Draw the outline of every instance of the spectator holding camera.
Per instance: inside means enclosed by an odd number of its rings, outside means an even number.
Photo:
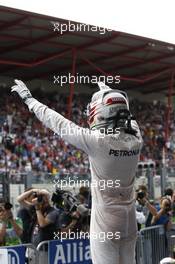
[[[50,196],[48,191],[44,189],[38,190],[40,189],[32,189],[26,192],[25,192],[18,197],[18,202],[22,204],[26,207],[34,208],[35,210],[35,217],[32,230],[31,231],[31,241],[36,247],[40,242],[48,240],[53,240],[54,238],[54,232],[56,232],[58,227],[58,217],[59,215],[57,211],[51,206],[50,201]]]
[[[161,198],[160,205],[156,206],[157,211],[155,215],[153,215],[152,221],[152,225],[163,225],[165,231],[164,236],[162,240],[159,244],[160,247],[165,247],[165,253],[168,257],[168,246],[167,231],[169,231],[170,230],[172,225],[171,218],[171,206],[172,208],[171,199],[167,196]],[[161,244],[162,242],[162,246]]]
[[[171,209],[172,211],[171,200],[167,197],[162,197],[160,202],[160,206],[157,207],[157,211],[155,215],[153,215],[152,224],[155,225],[164,225],[166,230],[170,230],[171,228],[172,223],[171,220]]]
[[[12,206],[11,204],[4,201],[1,201],[0,204],[0,246],[18,245],[19,244],[21,243],[21,238],[23,231],[22,222],[20,218],[17,218],[15,219],[12,212]]]
[[[157,211],[153,204],[149,201],[148,197],[148,193],[147,188],[145,185],[140,185],[137,191],[136,192],[136,215],[138,227],[138,230],[140,230],[141,226],[141,224],[145,224],[146,227],[151,226],[151,222],[153,215],[156,215],[157,213]]]

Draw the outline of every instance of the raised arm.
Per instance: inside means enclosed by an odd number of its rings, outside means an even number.
[[[98,146],[98,137],[88,129],[83,128],[78,126],[69,120],[63,117],[62,115],[51,109],[34,98],[32,96],[29,90],[23,82],[19,80],[15,80],[16,85],[12,87],[12,92],[17,92],[22,99],[27,105],[30,111],[34,113],[39,120],[47,127],[54,131],[55,133],[59,134],[62,138],[78,148],[82,149],[84,151],[88,154],[92,153],[92,148],[94,148],[94,146]]]

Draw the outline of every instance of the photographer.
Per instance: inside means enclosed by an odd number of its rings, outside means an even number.
[[[0,204],[0,246],[6,246],[13,245],[17,245],[21,243],[21,237],[23,232],[22,223],[21,219],[19,218],[14,219],[13,214],[11,210],[12,209],[12,205],[10,203],[3,201],[1,201]]]
[[[137,219],[138,229],[139,231],[141,228],[141,224],[143,224],[144,223],[146,227],[151,226],[152,217],[157,214],[157,210],[156,209],[149,200],[148,198],[148,194],[146,186],[142,185],[141,184],[136,192],[136,215]],[[144,218],[145,216],[145,220]]]
[[[169,231],[170,230],[172,225],[171,218],[171,212],[172,208],[171,204],[171,200],[166,196],[167,197],[162,197],[160,202],[160,206],[157,206],[157,211],[155,215],[153,217],[152,221],[152,225],[163,225],[165,230],[165,234],[164,236],[159,244],[160,248],[161,246],[161,244],[160,243],[162,243],[162,247],[166,248],[165,249],[165,255],[169,256],[168,255],[168,246],[167,231]]]
[[[170,213],[172,209],[171,202],[171,200],[167,197],[162,197],[160,202],[160,206],[157,207],[157,210],[155,215],[153,215],[152,224],[155,225],[164,225],[166,230],[170,230],[171,228],[172,223],[171,222],[171,213]]]
[[[36,190],[33,188],[28,188],[24,193],[17,198],[17,199],[21,206],[17,213],[18,217],[20,217],[23,223],[23,233],[21,239],[22,243],[31,243],[31,237],[33,228],[36,220],[36,216],[35,207],[32,205],[33,193]],[[25,197],[27,198],[24,198]]]
[[[171,206],[171,201],[168,197],[163,197],[161,200],[160,206],[155,206],[150,203],[148,199],[148,193],[147,193],[145,188],[141,188],[141,190],[139,189],[137,193],[137,199],[138,203],[142,205],[145,208],[147,208],[148,214],[147,220],[146,222],[146,226],[159,225],[164,225],[165,229],[165,234],[162,238],[159,243],[160,248],[164,248],[168,253],[168,246],[167,241],[166,232],[171,226],[170,216]],[[159,259],[158,253],[155,249],[154,240],[149,240],[146,242],[148,247],[150,246],[152,254],[152,258],[154,259],[155,263],[158,263],[158,259]],[[154,233],[153,233],[155,238],[157,239],[159,235],[159,229],[152,229]]]
[[[22,204],[26,207],[34,207],[35,211],[35,217],[31,234],[31,241],[36,247],[40,242],[48,240],[53,240],[54,238],[54,234],[57,230],[58,217],[58,213],[50,204],[50,196],[48,191],[43,189],[39,190],[40,189],[32,189],[22,194],[18,197],[18,202]]]

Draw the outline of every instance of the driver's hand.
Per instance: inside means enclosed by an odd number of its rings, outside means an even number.
[[[32,94],[31,93],[25,84],[20,80],[16,80],[18,79],[14,80],[14,81],[16,85],[12,86],[11,88],[11,92],[17,92],[20,97],[21,97],[24,102],[29,98],[32,98]]]

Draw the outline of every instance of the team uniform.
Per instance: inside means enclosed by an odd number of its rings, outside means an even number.
[[[102,126],[96,123],[99,129],[94,129],[95,119],[99,112],[98,107],[100,97],[100,103],[105,97],[109,105],[113,107],[109,109],[112,114],[115,110],[115,107],[124,105],[124,101],[123,96],[119,96],[120,100],[117,101],[117,93],[111,96],[110,88],[104,88],[95,97],[90,108],[90,129],[80,127],[75,124],[30,96],[24,92],[24,87],[19,90],[21,84],[17,83],[12,90],[18,92],[20,96],[24,99],[29,108],[44,125],[60,135],[66,141],[87,153],[89,158],[92,181],[91,191],[92,195],[91,226],[90,227],[90,238],[91,252],[93,264],[135,264],[135,245],[137,232],[137,228],[135,212],[134,189],[134,181],[137,164],[142,144],[142,139],[139,128],[135,120],[131,120],[131,125],[136,133],[126,133],[126,129],[121,127],[116,133],[106,133],[106,128],[102,131]],[[105,239],[101,240],[102,234],[105,235]],[[106,183],[103,189],[101,183]],[[127,100],[125,106],[128,110]],[[111,125],[111,116],[109,122]],[[104,118],[100,119],[104,122]]]

